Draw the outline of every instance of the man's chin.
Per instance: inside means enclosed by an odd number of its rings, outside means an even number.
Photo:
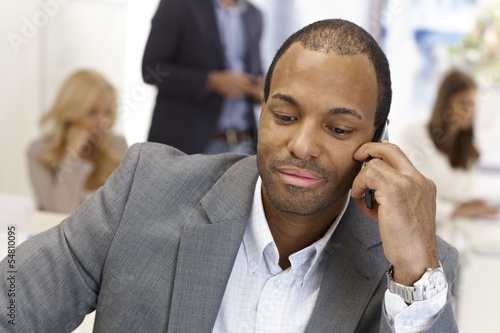
[[[285,195],[274,192],[268,194],[269,201],[274,208],[280,212],[302,216],[310,216],[315,214],[326,208],[331,202],[328,200],[326,195],[309,193],[312,189],[305,187],[299,187],[291,185],[287,187],[287,194]]]

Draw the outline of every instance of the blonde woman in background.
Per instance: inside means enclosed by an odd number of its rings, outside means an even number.
[[[401,146],[418,170],[437,184],[437,214],[436,219],[438,224],[459,217],[475,217],[489,215],[498,213],[498,209],[489,205],[486,200],[471,197],[472,182],[480,155],[474,140],[474,122],[476,110],[477,88],[476,84],[472,77],[460,71],[450,71],[444,78],[440,86],[434,105],[430,121],[424,125],[414,125],[405,131]]]
[[[112,134],[112,127],[116,118],[116,93],[114,88],[106,79],[96,72],[88,70],[80,70],[71,75],[64,83],[52,107],[41,120],[42,124],[51,124],[52,126],[48,133],[35,141],[29,146],[28,153],[29,173],[39,209],[53,212],[70,213],[76,208],[90,195],[102,185],[119,164],[128,147],[124,137]]]

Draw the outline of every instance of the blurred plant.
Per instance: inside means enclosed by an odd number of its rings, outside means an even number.
[[[450,53],[450,60],[452,65],[463,69],[471,73],[479,79],[496,84],[500,83],[500,0],[492,0],[488,1],[484,1],[478,12],[474,29],[464,37],[460,44],[449,49]]]

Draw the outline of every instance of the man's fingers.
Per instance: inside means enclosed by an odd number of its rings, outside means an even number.
[[[363,161],[369,158],[382,160],[396,170],[402,173],[409,174],[414,173],[416,169],[407,157],[397,145],[385,141],[383,142],[369,142],[364,144],[357,149],[353,155],[353,158],[358,161]]]
[[[390,166],[384,161],[380,159],[372,159],[366,163],[364,168],[359,172],[358,176],[354,179],[351,192],[352,197],[358,198],[364,194],[366,189],[369,188],[375,190],[379,189],[384,185],[388,183],[393,177],[397,176],[397,172]]]

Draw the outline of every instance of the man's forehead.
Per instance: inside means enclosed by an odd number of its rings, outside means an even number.
[[[333,52],[325,52],[312,50],[305,48],[299,43],[294,43],[290,47],[283,55],[275,66],[271,84],[271,91],[278,83],[280,86],[293,84],[296,81],[301,81],[301,84],[312,84],[328,86],[333,85],[337,85],[341,82],[346,83],[358,82],[364,85],[371,85],[376,91],[377,87],[377,82],[375,69],[367,54],[339,55]]]
[[[344,54],[342,55],[337,53],[333,51],[325,51],[321,49],[317,50],[312,49],[304,47],[300,42],[295,42],[287,49],[278,61],[276,65],[276,68],[280,67],[280,63],[293,61],[300,68],[304,65],[310,67],[315,64],[314,60],[323,59],[342,59],[344,64],[344,65],[357,62],[357,60],[362,59],[366,60],[373,66],[367,54],[363,53]]]

